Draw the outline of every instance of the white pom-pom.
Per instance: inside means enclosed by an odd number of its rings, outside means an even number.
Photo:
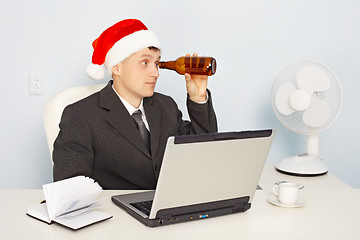
[[[88,77],[94,80],[100,80],[104,78],[105,74],[105,73],[104,69],[102,65],[93,64],[89,64],[86,69],[86,74],[87,72]]]

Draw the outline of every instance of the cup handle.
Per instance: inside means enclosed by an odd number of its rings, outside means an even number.
[[[280,185],[276,184],[273,186],[273,193],[277,196],[278,196],[279,186]]]
[[[276,185],[280,185],[281,183],[285,183],[289,181],[283,180],[275,182]]]

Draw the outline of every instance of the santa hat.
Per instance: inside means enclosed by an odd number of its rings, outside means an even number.
[[[112,67],[118,64],[133,54],[142,49],[148,47],[155,47],[161,50],[161,46],[160,42],[153,32],[149,31],[145,25],[140,21],[136,19],[127,19],[119,22],[105,30],[92,44],[94,51],[92,57],[92,63],[86,68],[86,72],[89,77],[94,80],[99,80],[105,77],[104,68],[101,66],[104,64],[110,76],[112,75]]]

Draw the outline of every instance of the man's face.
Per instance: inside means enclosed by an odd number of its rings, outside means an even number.
[[[144,48],[129,57],[115,67],[119,67],[118,78],[119,76],[117,83],[115,83],[115,88],[122,97],[131,103],[135,102],[142,99],[144,97],[149,97],[153,95],[157,80],[159,76],[158,66],[160,59],[160,50],[154,49]]]

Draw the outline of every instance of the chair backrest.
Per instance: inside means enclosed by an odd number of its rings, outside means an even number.
[[[59,132],[59,125],[64,108],[68,105],[88,96],[102,89],[107,84],[97,84],[95,85],[91,85],[74,87],[60,92],[55,95],[48,100],[44,106],[43,115],[44,124],[46,136],[50,154],[52,160],[53,145],[56,138]]]

